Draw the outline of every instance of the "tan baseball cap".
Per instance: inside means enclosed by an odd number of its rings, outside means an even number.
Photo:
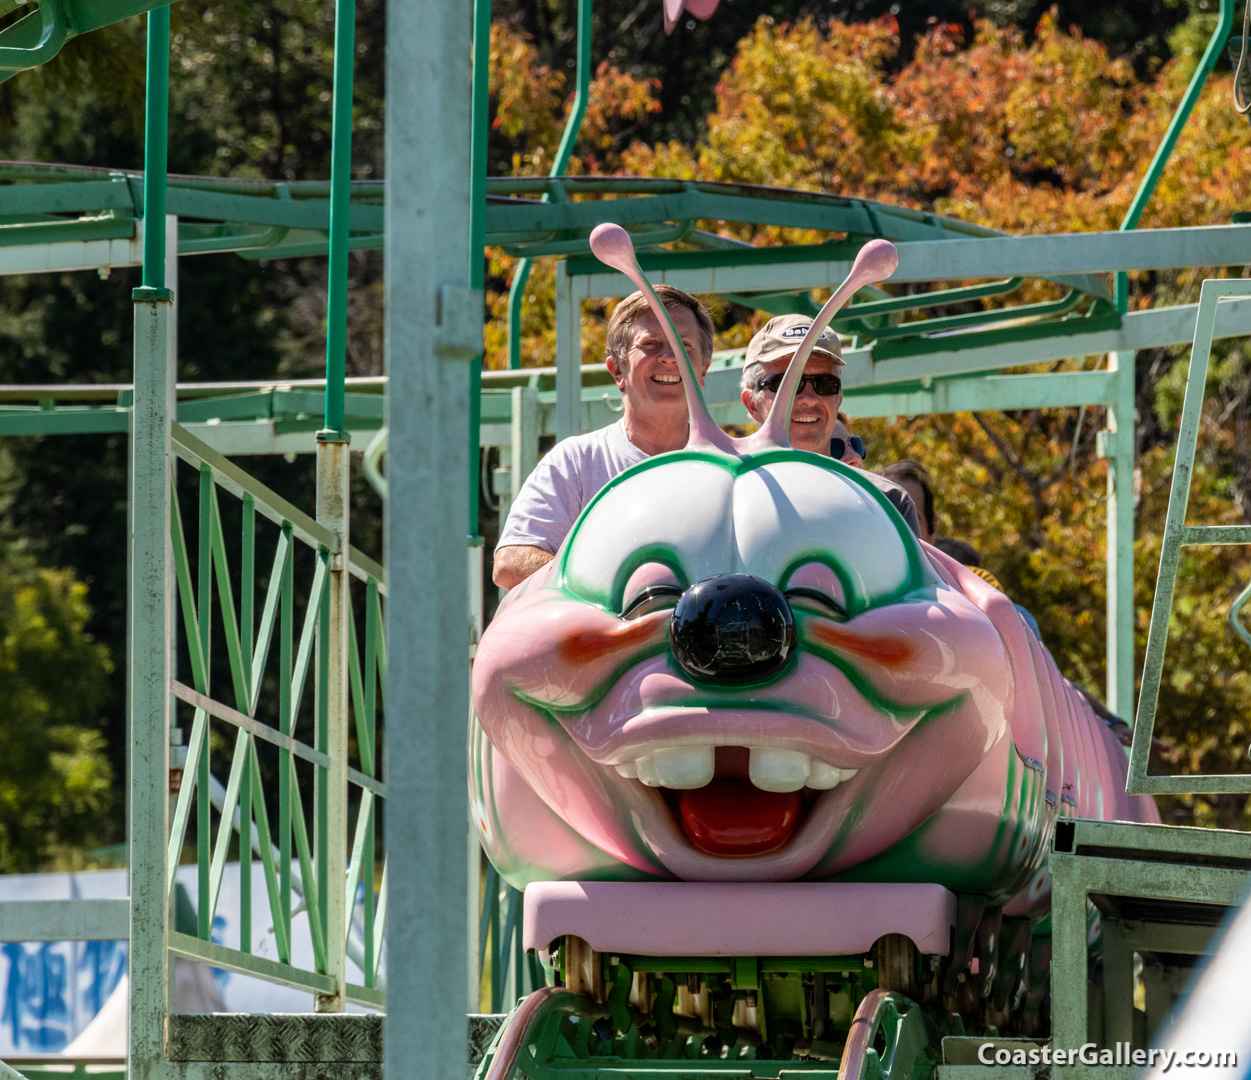
[[[757,363],[766,363],[789,356],[796,351],[811,327],[813,320],[807,316],[796,314],[775,316],[752,337],[746,352],[744,367]],[[827,326],[819,336],[813,350],[828,355],[841,365],[841,343],[836,333]]]

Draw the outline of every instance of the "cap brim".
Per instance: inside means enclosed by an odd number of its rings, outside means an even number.
[[[746,361],[746,364],[760,363],[764,364],[793,356],[798,350],[798,346],[793,347],[787,346],[773,349],[766,353]],[[819,346],[813,348],[812,354],[820,353],[828,356],[840,365],[844,364],[841,355]]]

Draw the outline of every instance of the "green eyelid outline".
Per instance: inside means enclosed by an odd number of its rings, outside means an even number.
[[[831,597],[832,601],[845,610],[848,618],[852,617],[867,609],[869,605],[854,586],[844,568],[836,562],[830,552],[818,551],[811,551],[798,556],[787,565],[779,578],[781,591],[785,592],[794,573],[803,566],[813,563],[818,563],[830,569],[839,582],[843,590],[844,601],[840,604]]]
[[[691,584],[677,552],[667,546],[655,545],[640,549],[632,554],[621,566],[615,575],[610,596],[609,609],[618,614],[622,612],[625,599],[624,593],[631,576],[641,567],[649,563],[658,563],[665,566],[675,575],[679,589],[684,590]]]

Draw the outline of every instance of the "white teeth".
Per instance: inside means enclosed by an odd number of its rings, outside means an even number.
[[[824,762],[812,761],[810,765],[810,769],[807,786],[819,790],[826,790],[834,788],[840,782],[839,769]]]
[[[753,784],[763,790],[783,793],[801,790],[808,782],[811,760],[807,755],[794,751],[775,749],[752,748],[750,752],[749,775]]]
[[[651,787],[661,787],[655,764],[655,755],[647,754],[636,759],[637,777],[645,785]]]
[[[817,790],[827,790],[832,789],[842,782],[855,776],[857,771],[853,769],[841,769],[823,762],[813,760],[810,764],[810,768],[807,787]]]
[[[661,786],[672,789],[681,790],[701,788],[712,781],[715,771],[715,753],[712,746],[699,747],[680,747],[657,750],[653,756],[655,773]]]
[[[612,767],[624,779],[637,780],[647,786],[675,790],[689,790],[704,787],[714,779],[716,762],[714,746],[663,746]],[[807,787],[815,791],[829,790],[857,775],[857,770],[837,767],[792,750],[750,746],[749,777],[755,787],[771,792],[788,793]]]

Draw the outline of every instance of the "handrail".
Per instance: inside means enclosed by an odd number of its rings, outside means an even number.
[[[549,176],[554,179],[561,176],[566,168],[589,102],[590,82],[591,16],[592,0],[578,0],[576,79],[574,101]],[[508,366],[513,370],[521,367],[521,306],[531,267],[531,259],[523,256],[517,264],[509,292],[508,309]],[[545,190],[540,201],[549,202],[549,191]]]

